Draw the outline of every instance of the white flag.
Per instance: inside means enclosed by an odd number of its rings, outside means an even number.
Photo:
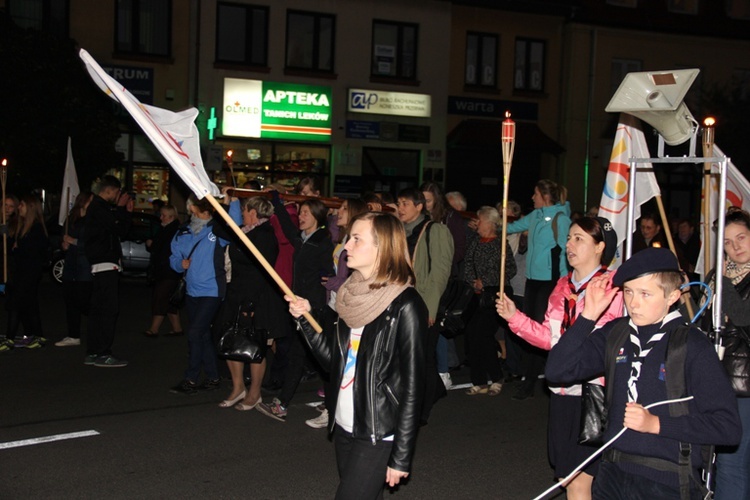
[[[92,78],[103,91],[122,104],[135,120],[171,166],[199,199],[209,194],[217,197],[220,193],[218,187],[209,180],[201,158],[198,131],[194,123],[199,110],[192,108],[177,113],[140,103],[132,94],[103,70],[87,51],[80,49],[80,57],[85,63]]]
[[[75,202],[76,198],[80,192],[74,161],[72,154],[71,139],[72,138],[68,137],[67,146],[67,156],[63,181],[59,214],[59,225],[63,226]]]
[[[724,214],[727,208],[732,206],[739,207],[746,211],[750,212],[750,183],[730,160],[727,165],[726,206],[720,212],[718,206],[719,165],[714,162],[711,166],[711,177],[709,202],[711,227],[717,221],[719,216]],[[703,243],[704,236],[703,227],[704,221],[703,212],[701,212],[701,221],[700,234],[702,243],[695,272],[701,275],[705,275],[704,262],[704,251],[706,247]],[[711,231],[711,241],[710,246],[712,267],[715,260],[716,238],[715,232]],[[714,145],[713,152],[713,157],[721,157],[726,156],[718,146]]]
[[[610,268],[614,269],[620,265],[622,260],[623,243],[627,236],[627,216],[630,158],[650,158],[644,135],[640,127],[640,121],[631,115],[622,113],[619,117],[619,121],[599,209],[599,216],[609,219],[612,223],[618,238],[618,249],[615,259]],[[640,218],[640,206],[655,196],[660,195],[660,190],[655,177],[651,163],[637,164],[637,171],[635,189],[635,203],[634,220]]]

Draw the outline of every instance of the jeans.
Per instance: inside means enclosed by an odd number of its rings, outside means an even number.
[[[441,335],[438,335],[437,347],[436,351],[437,363],[437,369],[439,373],[446,373],[449,371],[448,354],[448,339],[447,339]]]
[[[194,297],[187,295],[185,301],[185,307],[188,313],[189,326],[186,331],[189,351],[189,366],[184,375],[185,380],[197,383],[202,368],[207,379],[212,380],[218,379],[217,357],[211,333],[211,326],[221,303],[221,297]]]
[[[742,437],[738,447],[717,449],[717,466],[715,496],[715,500],[722,500],[745,499],[750,498],[750,398],[737,398],[740,417],[743,429]]]
[[[369,500],[382,499],[388,462],[392,450],[393,442],[389,441],[378,441],[373,445],[369,439],[357,439],[337,425],[334,434],[334,441],[337,465],[340,481],[336,494],[336,500]]]

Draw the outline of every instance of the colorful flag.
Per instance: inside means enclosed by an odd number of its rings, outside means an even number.
[[[739,207],[750,212],[750,183],[730,160],[727,165],[726,206],[720,212],[718,205],[719,165],[714,162],[711,166],[711,177],[709,202],[711,225],[731,206]],[[701,275],[705,275],[704,262],[704,251],[705,245],[702,244],[695,272]],[[710,246],[712,267],[715,260],[715,253],[716,245],[715,232],[711,230],[711,241]],[[713,152],[713,157],[721,157],[726,156],[718,146],[714,145]],[[701,212],[701,223],[700,234],[702,243],[704,239],[703,227],[704,223],[703,211]]]
[[[609,219],[612,223],[618,237],[618,249],[614,262],[609,268],[616,268],[621,263],[624,249],[622,245],[627,235],[628,194],[630,158],[650,158],[644,135],[640,127],[640,121],[631,115],[622,113],[619,117],[619,121],[599,209],[599,216]],[[660,195],[660,190],[655,177],[651,163],[637,164],[637,171],[635,189],[635,202],[634,221],[640,217],[640,206],[655,196]]]
[[[80,49],[80,56],[86,65],[91,77],[100,88],[111,97],[123,105],[175,171],[200,200],[207,194],[218,196],[220,192],[217,186],[210,181],[204,168],[200,153],[199,136],[194,121],[198,113],[198,109],[192,108],[177,113],[140,103],[132,94],[103,70],[87,51]]]
[[[67,217],[75,202],[76,198],[80,192],[74,161],[72,154],[71,139],[72,138],[68,137],[67,146],[67,156],[63,181],[58,221],[59,225],[63,226]]]

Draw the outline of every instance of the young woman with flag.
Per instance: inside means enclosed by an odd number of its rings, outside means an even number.
[[[617,244],[616,234],[609,220],[599,217],[582,217],[571,225],[566,246],[566,255],[572,271],[558,280],[549,298],[549,303],[543,322],[539,323],[517,309],[513,301],[505,295],[496,301],[498,315],[507,320],[511,331],[535,347],[549,351],[573,323],[583,309],[587,285],[593,277],[607,273],[607,267],[614,257]],[[578,444],[582,400],[580,384],[569,386],[549,386],[552,393],[550,401],[548,436],[548,454],[558,479],[564,478],[594,451],[593,447]],[[572,500],[590,499],[592,482],[598,466],[597,460],[591,464],[566,486],[567,497]],[[618,293],[609,308],[602,316],[596,325],[601,326],[611,320],[622,316],[622,294]],[[603,385],[603,379],[597,379],[589,382]]]

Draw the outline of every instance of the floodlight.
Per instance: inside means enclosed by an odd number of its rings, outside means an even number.
[[[699,69],[678,70],[628,73],[605,109],[608,112],[622,112],[630,114],[648,123],[656,129],[668,145],[675,146],[681,144],[691,138],[698,124],[682,100],[700,71]]]

